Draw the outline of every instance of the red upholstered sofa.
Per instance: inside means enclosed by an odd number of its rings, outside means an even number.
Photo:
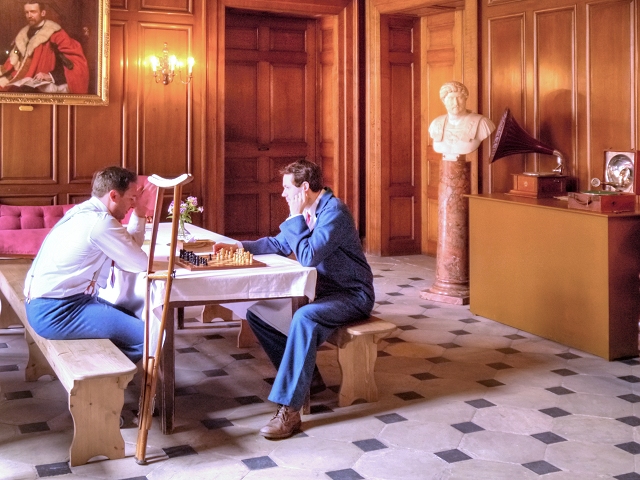
[[[0,257],[35,257],[44,239],[50,230],[74,204],[66,204],[64,205],[30,206],[22,206],[0,205]],[[147,207],[147,216],[152,216],[155,203],[155,192],[149,200]],[[147,176],[139,175],[138,182],[143,184],[145,189],[156,188],[148,182]],[[126,224],[133,211],[129,211],[121,223]]]
[[[35,257],[46,235],[59,219],[74,205],[25,206],[0,205],[0,256],[11,257],[19,256],[24,257]]]

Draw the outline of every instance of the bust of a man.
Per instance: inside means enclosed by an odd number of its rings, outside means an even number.
[[[430,135],[433,140],[433,150],[443,154],[443,160],[457,160],[459,156],[468,154],[478,149],[482,141],[488,137],[495,129],[493,122],[488,118],[482,115],[473,113],[466,109],[466,103],[469,93],[465,85],[455,80],[444,84],[440,90],[440,97],[449,113],[437,117],[431,124],[429,128]]]

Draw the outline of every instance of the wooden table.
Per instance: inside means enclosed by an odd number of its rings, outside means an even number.
[[[166,323],[165,337],[161,365],[161,380],[158,394],[160,411],[161,427],[164,434],[172,433],[175,417],[175,352],[174,337],[179,310],[186,307],[281,298],[292,298],[293,310],[313,299],[315,294],[316,272],[315,268],[301,266],[297,261],[277,255],[256,255],[255,259],[265,263],[267,267],[192,272],[186,269],[177,268],[172,287],[170,306]],[[154,283],[151,293],[152,313],[159,318],[163,302],[165,281]],[[226,243],[235,241],[226,237],[189,225],[188,229],[198,237]],[[161,247],[169,233],[167,224],[160,224],[155,257],[160,261],[163,254]]]
[[[567,208],[567,201],[552,199],[531,199],[500,194],[469,195],[470,220],[470,310],[474,313],[610,360],[638,356],[638,322],[640,318],[640,211],[607,214]]]

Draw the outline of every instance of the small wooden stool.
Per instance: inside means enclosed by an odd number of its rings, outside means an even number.
[[[377,359],[377,343],[389,335],[398,328],[392,323],[372,316],[362,322],[337,329],[335,333],[329,338],[328,342],[338,347],[338,362],[341,370],[342,376],[338,398],[338,403],[340,407],[352,405],[356,400],[363,400],[367,402],[376,402],[379,397],[374,375],[375,363]]]

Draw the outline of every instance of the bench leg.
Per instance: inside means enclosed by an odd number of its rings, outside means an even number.
[[[219,318],[223,321],[233,321],[233,311],[221,305],[215,304],[205,305],[202,316],[202,323],[211,323],[214,319]]]
[[[29,355],[25,371],[25,380],[30,382],[38,380],[42,375],[49,375],[54,378],[56,378],[55,373],[49,364],[46,358],[34,340],[31,334],[26,327],[24,333],[28,348]]]
[[[239,332],[237,339],[237,348],[250,348],[255,346],[259,344],[257,338],[251,329],[247,320],[245,319],[241,319]]]
[[[12,326],[22,326],[22,322],[15,312],[2,292],[0,292],[0,329],[6,329]]]
[[[94,456],[103,455],[110,459],[125,458],[124,440],[120,431],[120,416],[124,401],[124,390],[133,377],[133,374],[115,378],[94,378],[77,382],[69,395],[69,409],[74,421],[74,435],[70,450],[70,466],[84,465]]]
[[[342,407],[352,405],[356,400],[361,399],[367,402],[374,402],[378,400],[378,394],[374,376],[374,369],[377,356],[377,347],[373,335],[360,335],[343,340],[338,349],[338,361],[342,374],[342,380],[338,397],[338,405]]]

